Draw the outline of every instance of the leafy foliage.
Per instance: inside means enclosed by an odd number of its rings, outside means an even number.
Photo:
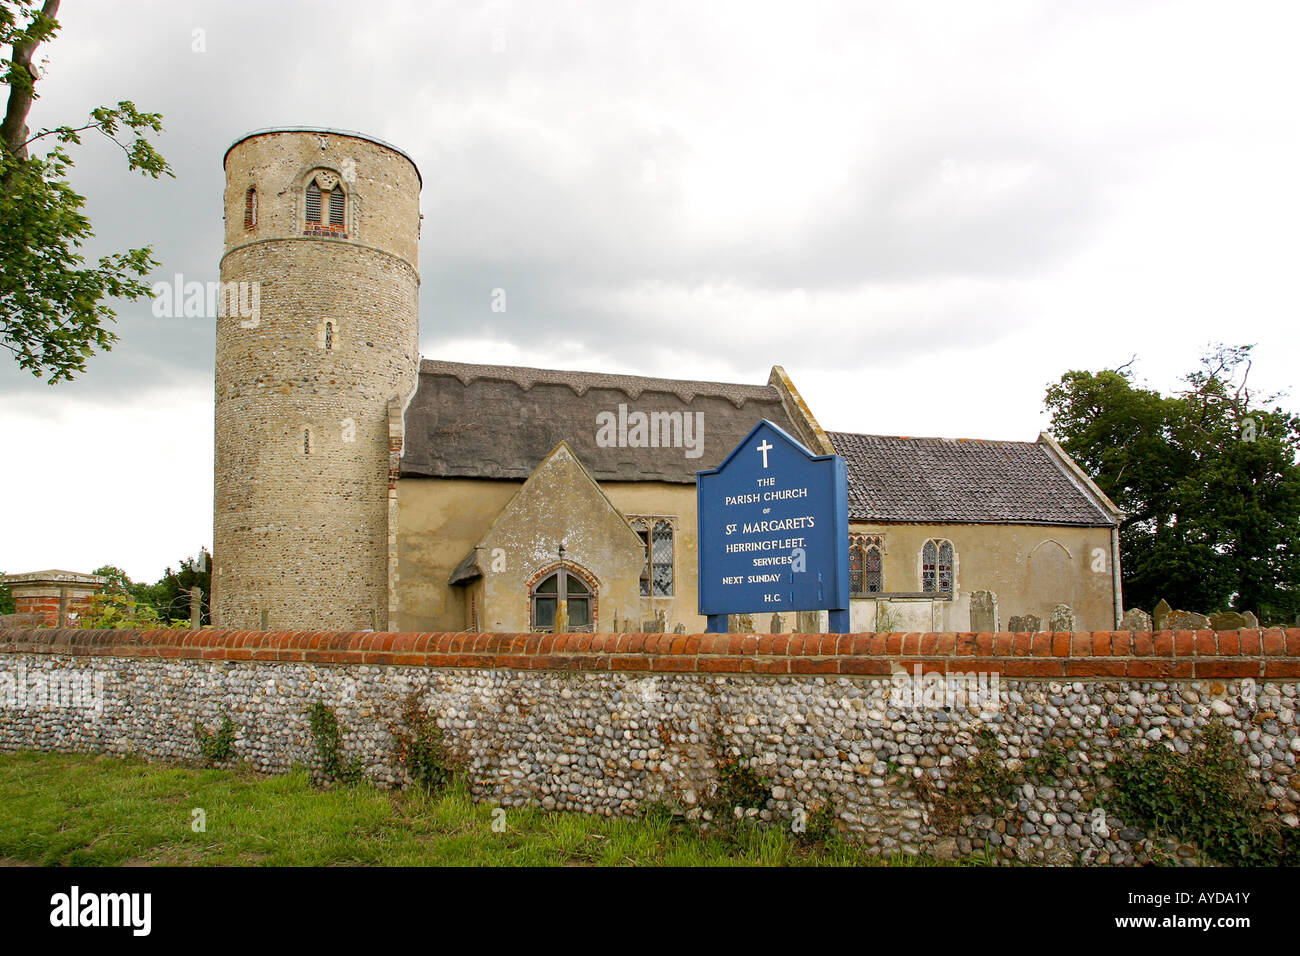
[[[1206,728],[1189,755],[1181,755],[1166,746],[1154,746],[1125,752],[1107,770],[1115,783],[1110,795],[1111,808],[1121,818],[1149,829],[1169,833],[1198,846],[1205,854],[1222,863],[1241,866],[1300,865],[1300,832],[1268,818],[1260,791],[1251,784],[1244,759],[1233,744],[1227,728],[1217,722]]]
[[[11,614],[16,613],[16,606],[8,585],[0,581],[0,614]],[[1,573],[0,577],[4,577]]]
[[[105,565],[95,569],[93,573],[109,578],[106,592],[129,598],[140,610],[140,614],[152,622],[152,626],[175,627],[188,626],[190,619],[190,587],[200,587],[201,626],[209,624],[211,558],[206,549],[200,549],[200,555],[197,559],[185,558],[180,561],[180,572],[175,572],[168,566],[162,578],[153,585],[132,581],[123,569],[110,565]]]
[[[210,733],[196,717],[194,724],[194,733],[202,756],[211,763],[221,763],[229,759],[232,753],[235,734],[235,726],[229,715],[223,713],[219,730]]]
[[[417,786],[431,794],[439,792],[452,783],[459,762],[446,745],[434,718],[419,707],[418,694],[413,694],[405,701],[402,717],[407,729],[393,729],[397,760],[407,771]]]
[[[358,760],[344,761],[341,733],[337,718],[333,710],[318,700],[309,708],[309,726],[317,751],[321,774],[325,781],[353,785],[362,781],[363,774]]]
[[[799,845],[828,847],[844,839],[837,825],[837,815],[833,804],[828,799],[811,808],[807,814],[803,831],[795,833],[795,840]]]
[[[1253,397],[1247,385],[1251,346],[1215,346],[1202,357],[1200,367],[1183,378],[1187,389],[1170,397],[1134,384],[1132,369],[1095,372],[1069,371],[1046,393],[1054,433],[1065,449],[1125,513],[1120,530],[1125,604],[1152,608],[1162,597],[1176,607],[1207,612],[1230,609],[1254,611],[1264,624],[1290,623],[1300,608],[1300,417],[1279,407],[1278,396]]]
[[[715,800],[719,808],[730,814],[737,806],[746,809],[763,809],[771,795],[771,789],[767,780],[760,775],[743,759],[725,755],[717,761],[718,782],[715,794]]]
[[[200,627],[210,623],[211,556],[205,549],[201,549],[199,558],[183,558],[180,563],[180,571],[175,571],[169,566],[160,580],[152,585],[138,585],[137,590],[139,597],[153,605],[163,619],[188,623],[190,619],[190,590],[194,587],[200,588]]]
[[[2,80],[10,91],[0,144],[0,345],[10,350],[21,367],[53,384],[85,371],[87,358],[97,350],[109,350],[118,337],[105,325],[116,317],[105,301],[115,298],[134,300],[148,296],[149,286],[141,280],[157,265],[148,246],[102,257],[90,267],[78,250],[93,234],[89,220],[82,212],[86,201],[65,179],[74,162],[68,148],[81,143],[81,134],[94,129],[114,141],[125,153],[128,168],[155,178],[173,174],[163,157],[155,151],[144,134],[162,131],[161,115],[139,111],[131,101],[94,108],[83,126],[55,126],[30,135],[25,122],[35,92],[36,70],[29,64],[36,47],[56,34],[60,25],[28,0],[0,0],[0,46],[14,47]],[[29,148],[43,140],[54,144],[43,156],[29,156]],[[122,133],[132,138],[127,143],[117,139]]]
[[[138,601],[126,594],[115,592],[107,592],[94,595],[87,599],[86,605],[79,611],[75,626],[84,629],[129,629],[144,630],[182,628],[188,626],[182,622],[170,622],[162,619],[150,604]]]
[[[954,766],[944,791],[931,793],[934,807],[932,820],[940,831],[947,832],[957,827],[963,818],[986,809],[992,810],[1000,802],[1010,801],[1019,785],[1016,774],[1006,768],[997,751],[998,742],[995,734],[985,729],[977,738],[978,749],[974,756],[958,761]]]

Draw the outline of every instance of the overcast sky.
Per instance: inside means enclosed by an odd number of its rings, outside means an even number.
[[[869,433],[1032,440],[1046,424],[1042,393],[1068,369],[1117,367],[1136,353],[1140,379],[1168,390],[1210,342],[1257,343],[1252,381],[1262,389],[1289,389],[1300,348],[1296,279],[1300,250],[1300,143],[1295,96],[1300,87],[1300,5],[1240,2],[882,3],[503,3],[67,0],[30,121],[35,128],[82,121],[92,106],[127,99],[166,118],[157,144],[177,174],[159,182],[128,173],[116,146],[88,138],[71,175],[98,233],[87,256],[150,244],[162,266],[151,279],[217,280],[222,243],[223,150],[246,131],[285,124],[360,130],[400,146],[422,169],[421,353],[434,358],[765,384],[771,364],[783,364],[825,428]],[[1,356],[0,571],[88,570],[109,562],[148,582],[212,541],[213,321],[155,318],[147,301],[119,308],[119,344],[73,383],[49,387]],[[507,312],[491,311],[494,288],[507,290]]]

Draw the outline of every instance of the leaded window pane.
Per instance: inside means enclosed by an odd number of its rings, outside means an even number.
[[[863,555],[862,549],[855,545],[850,550],[849,572],[851,593],[862,593],[864,589],[864,579],[863,574],[864,570]]]
[[[923,592],[931,593],[936,590],[937,547],[934,541],[927,541],[923,548],[922,574],[923,572],[922,587]]]
[[[656,523],[653,534],[652,563],[653,587],[655,596],[668,596],[673,594],[673,534],[671,525],[662,521]]]
[[[866,550],[865,567],[865,585],[862,590],[868,593],[879,593],[882,589],[882,573],[881,556],[879,548],[873,545]]]
[[[951,592],[953,588],[953,550],[950,542],[944,541],[938,548],[938,565],[937,570],[938,590],[942,592]]]

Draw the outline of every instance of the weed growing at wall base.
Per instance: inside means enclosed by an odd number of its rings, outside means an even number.
[[[312,705],[308,712],[310,730],[315,744],[321,776],[325,782],[333,782],[351,785],[361,782],[363,775],[359,760],[353,759],[349,761],[344,759],[341,732],[337,718],[332,709],[318,701]]]
[[[436,793],[450,785],[461,763],[446,745],[434,718],[420,707],[418,693],[412,693],[405,701],[402,713],[405,729],[390,726],[395,745],[396,761],[405,768],[413,783],[428,793]]]
[[[1245,761],[1237,750],[1226,727],[1216,722],[1203,731],[1188,755],[1183,755],[1160,744],[1123,753],[1107,770],[1115,785],[1107,795],[1108,808],[1122,819],[1191,842],[1216,861],[1235,866],[1300,866],[1300,830],[1270,822],[1263,807],[1264,797],[1250,782]]]
[[[197,718],[194,722],[194,733],[202,757],[210,763],[221,763],[227,761],[232,756],[235,733],[235,725],[229,716],[223,712],[219,729],[213,733],[206,730]]]

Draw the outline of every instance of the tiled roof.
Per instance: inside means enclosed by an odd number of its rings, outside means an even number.
[[[850,520],[888,522],[1003,523],[1093,526],[1114,526],[1115,520],[1102,504],[1051,450],[1046,443],[878,436],[839,432],[827,432],[837,452],[845,458],[848,476],[848,504]]]

